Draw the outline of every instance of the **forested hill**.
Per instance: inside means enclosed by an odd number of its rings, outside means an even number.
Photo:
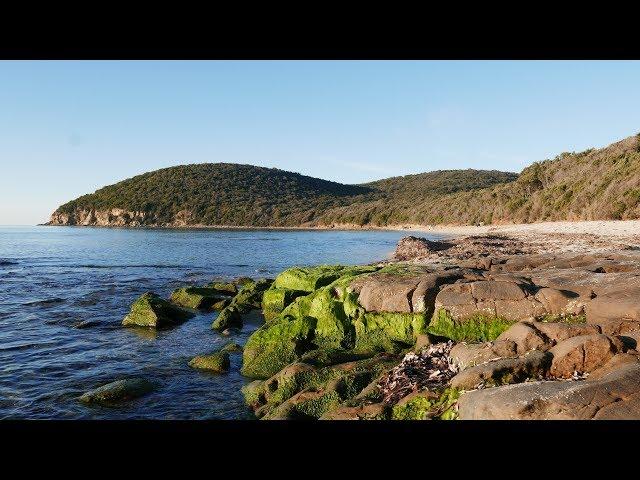
[[[346,185],[277,169],[225,163],[184,165],[146,173],[103,188],[62,205],[51,216],[50,225],[142,226],[244,226],[267,227],[348,225],[353,226],[383,226],[409,224],[461,224],[527,222],[558,220],[640,218],[640,144],[636,135],[602,149],[562,154],[553,159],[534,163],[520,174],[480,170],[445,170],[385,179],[360,185]]]

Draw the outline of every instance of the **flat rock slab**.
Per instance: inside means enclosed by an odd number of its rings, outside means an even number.
[[[640,419],[640,364],[627,364],[598,379],[583,381],[546,381],[517,384],[467,392],[461,395],[458,403],[460,419],[476,420],[481,419],[509,420],[562,419],[576,420],[595,419]]]

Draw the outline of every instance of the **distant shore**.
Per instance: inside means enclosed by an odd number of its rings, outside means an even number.
[[[544,222],[525,224],[481,225],[477,226],[469,225],[428,225],[408,224],[385,226],[363,226],[352,224],[340,224],[316,226],[289,226],[283,227],[241,226],[221,225],[217,226],[195,225],[171,226],[108,226],[86,225],[90,227],[103,228],[193,230],[258,230],[291,231],[301,230],[316,231],[334,230],[343,231],[360,231],[364,230],[379,231],[410,231],[432,233],[449,236],[472,236],[492,234],[517,234],[521,235],[536,234],[586,234],[613,237],[631,237],[640,236],[640,220],[598,220],[594,221],[566,221]],[[81,227],[85,225],[60,225],[38,224],[42,226],[66,226]]]

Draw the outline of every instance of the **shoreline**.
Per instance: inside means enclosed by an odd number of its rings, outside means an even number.
[[[430,225],[408,224],[381,226],[362,226],[351,224],[340,224],[317,226],[244,226],[224,225],[144,226],[74,225],[65,225],[37,224],[36,226],[112,228],[127,229],[170,230],[247,230],[280,231],[399,231],[431,233],[453,237],[462,236],[475,236],[491,234],[542,235],[550,234],[573,235],[593,235],[609,237],[631,237],[640,236],[640,220],[579,220],[573,221],[542,222],[523,224],[496,224],[475,226],[471,225]]]

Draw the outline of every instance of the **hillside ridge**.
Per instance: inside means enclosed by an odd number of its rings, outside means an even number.
[[[403,225],[532,223],[540,221],[633,219],[640,218],[640,143],[637,134],[600,149],[589,149],[582,152],[564,152],[554,158],[533,163],[518,174],[493,170],[441,170],[388,178],[357,185],[342,184],[279,169],[240,164],[222,163],[193,164],[169,167],[135,176],[63,204],[51,216],[49,225],[76,225],[150,227],[333,227],[370,228]]]

